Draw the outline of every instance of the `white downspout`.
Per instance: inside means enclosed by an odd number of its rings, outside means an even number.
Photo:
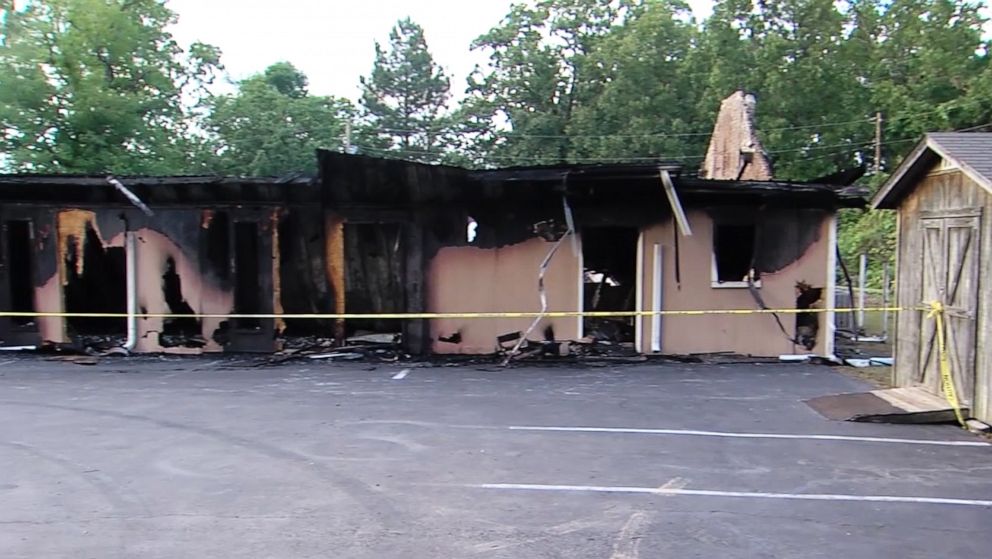
[[[136,259],[136,236],[134,231],[126,231],[125,238],[126,272],[127,322],[127,337],[125,342],[122,347],[128,353],[132,352],[136,345],[138,337]]]

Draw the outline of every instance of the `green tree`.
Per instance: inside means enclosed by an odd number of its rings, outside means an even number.
[[[982,30],[988,20],[981,15],[981,3],[950,0],[905,0],[890,2],[879,0],[862,0],[855,5],[864,20],[862,57],[868,62],[863,80],[869,93],[872,107],[884,115],[887,144],[883,152],[883,161],[890,170],[919,137],[927,131],[951,130],[985,123],[992,119],[992,98],[988,81],[990,77],[989,42],[982,37]]]
[[[584,101],[575,108],[566,131],[571,138],[572,156],[576,160],[634,161],[642,159],[684,160],[691,165],[702,161],[697,155],[703,153],[712,123],[695,117],[695,105],[699,87],[694,78],[700,71],[692,57],[698,35],[698,30],[687,5],[679,0],[660,0],[632,7],[625,21],[614,25],[590,52],[584,65]]]
[[[262,73],[242,81],[236,94],[217,97],[212,104],[212,110],[207,120],[207,128],[214,134],[215,155],[213,168],[216,172],[239,175],[276,176],[294,172],[316,172],[315,150],[319,148],[336,148],[341,145],[346,125],[354,116],[354,109],[350,102],[339,98],[308,95],[308,78],[290,63],[280,62],[269,67]]]
[[[872,135],[866,92],[859,82],[863,63],[849,41],[851,22],[850,12],[831,0],[783,0],[775,3],[749,0],[730,0],[717,3],[711,17],[706,21],[698,51],[693,55],[699,59],[697,66],[711,69],[699,81],[702,91],[696,113],[698,118],[712,122],[721,99],[735,89],[744,89],[756,95],[758,127],[765,148],[772,158],[777,178],[801,180],[810,179],[859,164],[863,150]]]
[[[450,94],[450,83],[442,68],[435,62],[429,51],[423,29],[407,17],[397,22],[390,33],[388,49],[375,43],[375,60],[370,76],[361,78],[362,95],[361,103],[369,134],[373,136],[376,149],[370,150],[373,155],[382,154],[382,147],[404,158],[425,161],[438,161],[445,151],[444,141],[447,124],[446,109]]]
[[[711,15],[701,24],[693,20],[685,5],[677,0],[540,0],[514,6],[499,25],[476,40],[472,47],[489,53],[489,64],[470,75],[468,96],[457,112],[460,162],[481,165],[496,165],[673,158],[682,160],[689,169],[699,163],[722,98],[740,88],[757,95],[758,132],[773,162],[777,179],[809,180],[852,166],[881,164],[882,172],[869,174],[862,182],[874,190],[925,131],[954,130],[992,122],[992,46],[981,34],[986,23],[979,2],[960,0],[790,0],[717,0]],[[886,213],[848,212],[841,217],[840,245],[848,260],[865,251],[879,264],[892,253],[894,220]],[[875,113],[883,116],[882,158],[874,161]]]
[[[463,147],[477,164],[551,163],[569,160],[574,155],[568,132],[574,113],[587,101],[586,77],[588,57],[596,45],[629,10],[632,2],[613,3],[600,0],[541,0],[532,6],[522,3],[513,6],[502,23],[474,41],[472,49],[489,51],[489,62],[487,68],[477,68],[469,78],[469,90],[458,119],[462,132],[471,135]]]
[[[0,89],[0,150],[6,154],[1,164],[12,170],[104,173],[174,173],[190,171],[198,153],[198,141],[190,131],[192,116],[219,67],[219,50],[198,42],[183,50],[165,29],[176,21],[176,15],[158,0],[28,0],[18,9],[8,0],[0,9],[0,67],[3,85]]]

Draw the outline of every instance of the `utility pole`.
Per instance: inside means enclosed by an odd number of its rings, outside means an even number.
[[[881,112],[876,112],[875,121],[875,138],[874,173],[879,174],[881,170],[881,151],[882,121],[882,116]]]

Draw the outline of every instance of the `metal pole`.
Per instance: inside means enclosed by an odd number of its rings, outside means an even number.
[[[126,309],[127,315],[127,338],[122,348],[129,353],[134,350],[138,340],[138,321],[137,316],[138,312],[136,266],[136,232],[126,230],[125,239],[126,295],[127,305]]]
[[[867,255],[863,253],[860,257],[859,268],[859,286],[857,320],[857,333],[859,336],[864,335],[864,330],[866,287],[867,265]]]
[[[883,310],[882,336],[883,340],[887,340],[888,336],[888,331],[889,313],[888,309],[889,305],[889,265],[887,261],[883,266],[882,293],[882,305],[886,310]]]

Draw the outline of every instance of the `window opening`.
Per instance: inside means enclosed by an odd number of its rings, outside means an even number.
[[[761,277],[752,267],[754,256],[756,233],[756,228],[754,224],[716,224],[714,228],[713,260],[714,266],[713,281],[715,285],[724,284],[742,284],[746,285],[749,279],[757,282]]]

